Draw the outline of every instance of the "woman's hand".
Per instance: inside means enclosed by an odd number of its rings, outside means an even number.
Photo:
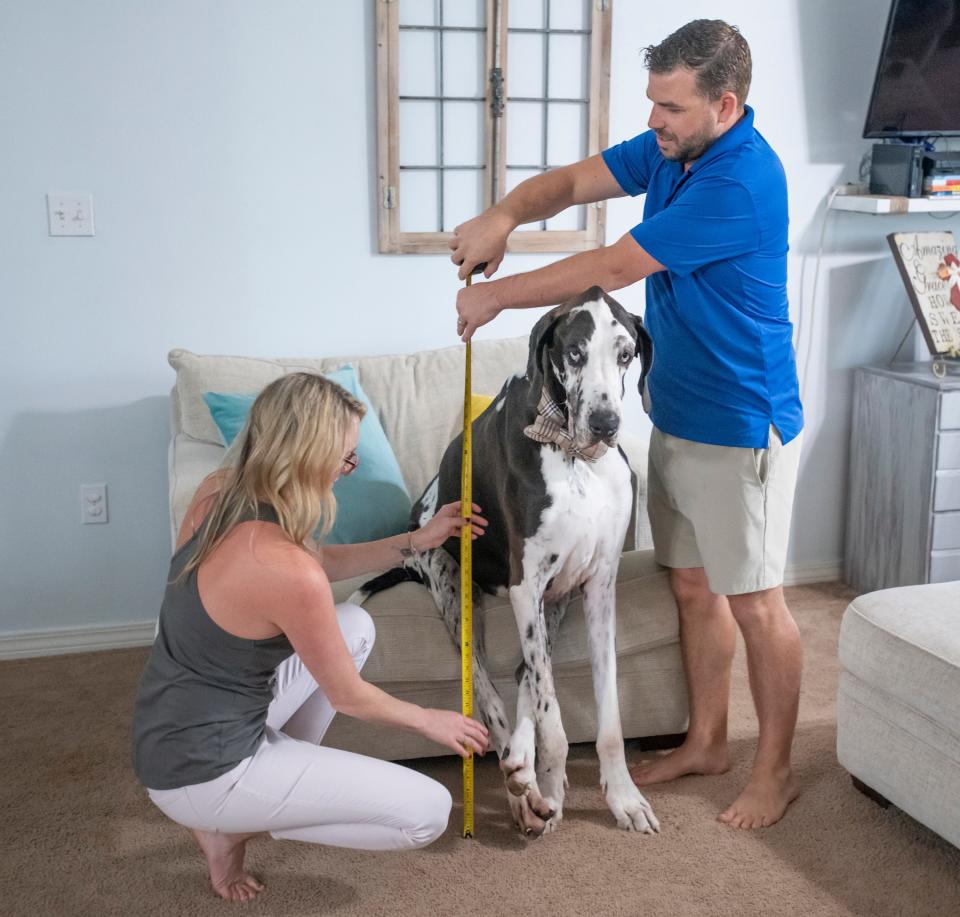
[[[423,708],[423,721],[419,731],[427,738],[450,749],[465,758],[472,753],[484,754],[487,750],[489,737],[487,728],[475,720],[454,711]]]
[[[472,503],[472,515],[467,518],[461,517],[461,501],[454,501],[441,507],[423,527],[411,534],[413,547],[418,551],[424,551],[439,547],[450,537],[460,537],[461,531],[465,526],[471,526],[473,540],[484,534],[488,521],[479,515],[480,507]]]

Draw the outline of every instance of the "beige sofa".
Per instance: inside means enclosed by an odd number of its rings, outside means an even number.
[[[405,355],[278,360],[194,354],[183,349],[172,350],[168,360],[178,375],[171,396],[171,439],[169,449],[170,520],[173,539],[197,484],[222,461],[226,448],[202,398],[203,392],[255,392],[284,373],[300,369],[328,372],[352,362],[362,387],[372,402],[398,461],[411,497],[414,501],[434,476],[444,449],[462,425],[463,346]],[[622,442],[636,474],[635,512],[621,564],[617,588],[617,647],[620,702],[625,737],[672,737],[687,729],[687,700],[679,648],[677,614],[665,574],[653,561],[645,508],[646,447],[643,442],[625,437]],[[426,589],[407,582],[372,597],[366,606],[376,622],[377,639],[363,676],[395,696],[424,705],[458,709],[460,657]],[[571,743],[596,738],[595,708],[582,606],[574,601],[561,628],[554,653],[554,670],[565,729]],[[486,596],[475,615],[484,622],[488,668],[510,711],[515,708],[516,688],[513,674],[521,658],[512,610],[507,599]],[[413,734],[373,726],[345,717],[336,717],[325,743],[394,760],[447,753],[443,748]],[[474,346],[473,391],[494,395],[508,376],[526,367],[527,340],[478,341]],[[367,576],[335,585],[336,598],[343,601]],[[641,410],[635,393],[631,409]]]

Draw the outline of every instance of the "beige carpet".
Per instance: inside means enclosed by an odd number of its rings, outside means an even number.
[[[268,889],[251,905],[230,905],[213,897],[191,839],[150,805],[128,768],[128,721],[132,695],[147,651],[118,651],[0,663],[4,739],[0,757],[0,915],[199,915],[237,912],[292,917],[311,915],[641,915],[960,915],[960,851],[895,809],[883,810],[855,791],[835,759],[836,646],[840,616],[852,593],[837,584],[789,588],[787,597],[803,632],[806,660],[795,759],[804,792],[780,824],[761,832],[734,832],[713,819],[745,782],[756,733],[740,648],[737,658],[731,716],[733,771],[718,778],[688,778],[651,789],[648,795],[663,826],[657,838],[617,831],[599,793],[597,760],[589,745],[572,748],[568,772],[571,784],[563,827],[550,837],[526,843],[510,827],[495,760],[478,763],[478,839],[466,842],[459,837],[459,813],[455,808],[447,834],[427,850],[395,854],[375,854],[263,839],[251,843],[249,861]],[[417,766],[459,794],[459,759],[420,761]]]

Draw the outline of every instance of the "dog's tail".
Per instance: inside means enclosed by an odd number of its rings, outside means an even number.
[[[372,595],[390,588],[403,582],[415,582],[423,585],[425,580],[417,568],[402,566],[392,569],[366,582],[362,586],[349,596],[348,602],[362,606]]]

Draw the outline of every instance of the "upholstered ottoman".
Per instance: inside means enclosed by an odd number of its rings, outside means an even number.
[[[852,775],[855,785],[882,804],[892,803],[954,844],[960,847],[960,582],[886,589],[861,596],[851,601],[842,618],[839,651],[841,667],[837,713],[837,748],[839,761]]]

